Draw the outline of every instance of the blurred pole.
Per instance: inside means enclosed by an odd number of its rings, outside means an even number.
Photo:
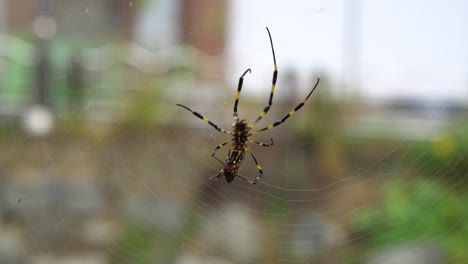
[[[35,68],[35,78],[36,94],[36,98],[35,103],[42,105],[47,105],[48,102],[47,97],[48,84],[47,75],[49,71],[49,65],[46,45],[43,40],[39,40],[36,47],[36,56],[37,58]]]
[[[344,77],[344,84],[345,94],[351,95],[359,91],[360,87],[361,71],[360,60],[361,62],[361,42],[362,34],[361,36],[362,22],[361,18],[362,16],[362,9],[361,0],[344,0],[344,26],[343,57],[344,69],[343,73]]]
[[[49,67],[48,48],[49,40],[56,34],[56,24],[55,20],[52,16],[53,4],[50,0],[36,0],[36,16],[33,23],[33,30],[37,40],[36,51],[35,79],[36,89],[36,98],[35,103],[42,105],[48,105],[48,85]]]
[[[6,12],[7,5],[6,0],[0,0],[0,34],[5,33],[6,35],[7,31],[7,10]],[[6,49],[5,44],[7,43],[1,43],[0,41],[0,54],[4,54],[4,53]],[[0,74],[4,72],[5,66],[4,61],[0,60]],[[0,37],[1,39],[1,35]]]
[[[35,77],[34,75],[35,96],[33,104],[24,114],[23,119],[23,126],[27,134],[34,137],[44,137],[50,134],[54,127],[54,118],[49,106],[50,102],[48,96],[48,79],[50,75],[50,63],[48,51],[49,40],[55,36],[56,32],[56,22],[52,15],[53,7],[53,3],[48,0],[35,0],[35,15],[32,26],[36,39],[36,58],[34,67]]]
[[[6,33],[6,31],[7,11],[6,13],[7,4],[5,0],[0,0],[0,32],[2,33]]]
[[[68,94],[67,95],[69,111],[69,114],[71,114],[79,116],[82,104],[83,92],[83,67],[81,57],[78,52],[74,52],[70,59],[68,66],[67,85],[67,90]]]

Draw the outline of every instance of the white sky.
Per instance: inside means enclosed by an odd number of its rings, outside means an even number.
[[[309,83],[319,72],[327,72],[333,86],[345,81],[347,88],[359,83],[354,89],[367,97],[376,98],[403,97],[452,100],[468,103],[468,27],[468,1],[457,0],[445,1],[432,0],[428,1],[417,0],[407,1],[400,0],[384,1],[361,0],[361,35],[356,35],[360,48],[360,55],[350,54],[349,35],[345,35],[344,10],[343,1],[308,0],[287,2],[278,0],[230,1],[228,33],[226,53],[228,64],[226,71],[229,83],[237,84],[238,77],[246,68],[252,68],[252,74],[245,79],[245,91],[253,91],[257,94],[267,95],[269,91],[273,66],[268,37],[265,26],[269,27],[273,38],[279,70],[279,84],[285,69],[293,68],[299,72],[304,94],[310,87]],[[358,74],[352,84],[348,74]]]

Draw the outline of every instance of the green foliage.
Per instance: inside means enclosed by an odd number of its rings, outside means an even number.
[[[328,91],[330,87],[326,73],[316,74],[321,77],[320,82],[303,110],[301,109],[304,113],[301,114],[303,120],[302,125],[296,126],[297,135],[306,140],[315,140],[320,135],[328,135],[328,133],[333,133],[333,137],[336,131],[335,126],[339,116],[338,107],[336,103],[331,100],[332,99]],[[300,116],[295,116],[296,122],[299,123],[301,118]],[[315,80],[313,80],[311,85],[315,85]]]
[[[131,226],[126,229],[119,243],[118,251],[113,254],[112,255],[111,263],[118,263],[120,259],[126,259],[130,263],[136,263],[140,264],[151,263],[152,256],[151,255],[153,245],[152,241],[153,239],[149,232],[145,232],[141,227],[137,226]]]
[[[410,183],[398,182],[389,184],[385,189],[384,195],[380,203],[372,208],[360,210],[354,215],[353,224],[363,235],[363,239],[368,250],[373,250],[384,245],[401,241],[424,240],[436,240],[446,252],[448,259],[455,258],[463,263],[468,263],[468,221],[468,211],[465,206],[468,202],[468,194],[457,193],[450,189],[446,189],[437,181],[416,180]]]
[[[453,185],[464,178],[468,173],[468,124],[463,124],[459,126],[451,129],[452,133],[441,133],[428,142],[414,142],[409,145],[409,154],[412,158],[407,160],[412,163],[412,167],[417,169],[425,175],[432,176],[436,178],[443,177],[448,177],[453,182],[449,185]]]
[[[21,132],[19,128],[15,123],[7,121],[2,121],[4,122],[0,123],[0,143],[6,142],[10,142],[16,138]]]
[[[130,263],[141,264],[160,263],[164,259],[171,255],[172,245],[168,241],[166,236],[156,230],[140,225],[134,224],[126,227],[121,236],[120,240],[115,247],[111,249],[110,258],[110,263],[114,264],[121,263]]]
[[[109,251],[109,263],[113,264],[126,263],[142,264],[163,263],[173,263],[168,260],[180,254],[179,250],[183,250],[185,237],[195,236],[195,233],[199,230],[199,226],[197,222],[197,217],[193,214],[187,214],[183,225],[179,231],[171,234],[164,230],[156,228],[140,223],[130,223],[125,226],[119,240]]]
[[[154,87],[150,87],[137,92],[137,94],[131,98],[129,103],[124,114],[124,118],[123,123],[129,126],[142,129],[143,128],[153,127],[155,123],[158,116],[158,110],[161,99],[160,99],[158,91]]]

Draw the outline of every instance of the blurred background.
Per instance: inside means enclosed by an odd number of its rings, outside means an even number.
[[[468,99],[468,3],[464,1],[319,1],[297,1],[286,5],[284,1],[96,0],[40,0],[24,1],[0,0],[0,263],[62,264],[175,263],[384,263],[468,263],[468,118],[466,114]],[[210,153],[228,138],[175,104],[185,104],[228,130],[232,124],[232,110],[238,78],[249,67],[253,71],[245,76],[239,109],[240,117],[255,120],[267,103],[274,67],[266,26],[271,30],[279,72],[273,107],[257,128],[276,122],[303,100],[319,77],[320,84],[306,106],[284,124],[254,138],[265,143],[274,138],[274,147],[250,146],[265,173],[259,184],[252,186],[238,178],[229,185],[224,179],[209,180],[222,168]],[[252,159],[247,156],[241,175],[253,178],[258,174]],[[226,147],[217,153],[222,160],[227,154]]]

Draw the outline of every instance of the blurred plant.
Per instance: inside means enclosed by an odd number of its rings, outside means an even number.
[[[322,135],[328,135],[329,132],[336,134],[336,130],[335,127],[339,117],[338,106],[331,100],[330,91],[330,87],[326,73],[323,72],[316,75],[320,76],[320,83],[315,92],[311,95],[312,97],[305,111],[303,111],[308,113],[303,114],[303,126],[297,126],[297,134],[305,140],[315,140]]]
[[[412,162],[411,167],[415,168],[423,174],[434,177],[437,179],[444,178],[444,179],[440,181],[445,183],[449,186],[453,186],[457,183],[463,181],[468,172],[468,124],[464,123],[451,129],[452,133],[441,133],[435,137],[431,141],[423,142],[413,142],[409,144],[409,154],[412,158],[406,159]],[[463,187],[463,185],[459,185],[459,187]]]
[[[195,214],[187,214],[184,224],[178,232],[168,235],[167,230],[155,229],[144,224],[135,222],[127,224],[122,231],[120,238],[116,245],[109,250],[109,264],[126,263],[144,264],[155,263],[174,263],[173,258],[178,255],[184,250],[185,246],[184,242],[186,237],[194,236],[199,229],[199,225]]]
[[[154,127],[157,119],[159,117],[158,112],[159,106],[162,100],[159,91],[159,87],[155,87],[152,84],[151,87],[144,87],[144,89],[138,91],[133,97],[129,99],[124,115],[123,123],[129,126],[140,129],[143,128]]]
[[[468,202],[468,195],[454,192],[450,189],[446,189],[436,181],[416,180],[410,183],[404,182],[396,182],[388,184],[384,190],[384,195],[382,199],[376,206],[358,211],[353,218],[353,225],[361,234],[365,246],[369,252],[385,245],[407,241],[425,240],[436,241],[444,250],[447,255],[447,259],[456,263],[468,263],[468,211],[465,206]]]
[[[309,142],[310,147],[305,149],[317,154],[318,164],[322,166],[321,171],[327,172],[327,179],[334,181],[339,181],[344,174],[342,169],[346,163],[344,144],[344,138],[341,132],[343,105],[338,102],[333,100],[330,92],[331,88],[326,72],[323,71],[313,76],[320,76],[320,83],[310,100],[310,104],[307,109],[304,115],[305,119],[302,126],[297,126],[296,133],[299,138],[304,142]]]
[[[86,137],[90,135],[89,131],[86,126],[86,122],[78,116],[74,115],[66,119],[61,119],[57,120],[58,122],[57,127],[57,132],[64,135],[78,137]]]
[[[141,264],[152,263],[167,250],[167,248],[161,247],[162,239],[158,237],[156,233],[145,230],[142,226],[136,225],[130,225],[124,231],[118,244],[115,248],[111,250],[110,257],[110,263],[132,263]]]
[[[11,121],[7,121],[3,120],[0,124],[0,143],[3,143],[10,142],[16,138],[20,133],[20,129],[17,125],[17,124]]]

